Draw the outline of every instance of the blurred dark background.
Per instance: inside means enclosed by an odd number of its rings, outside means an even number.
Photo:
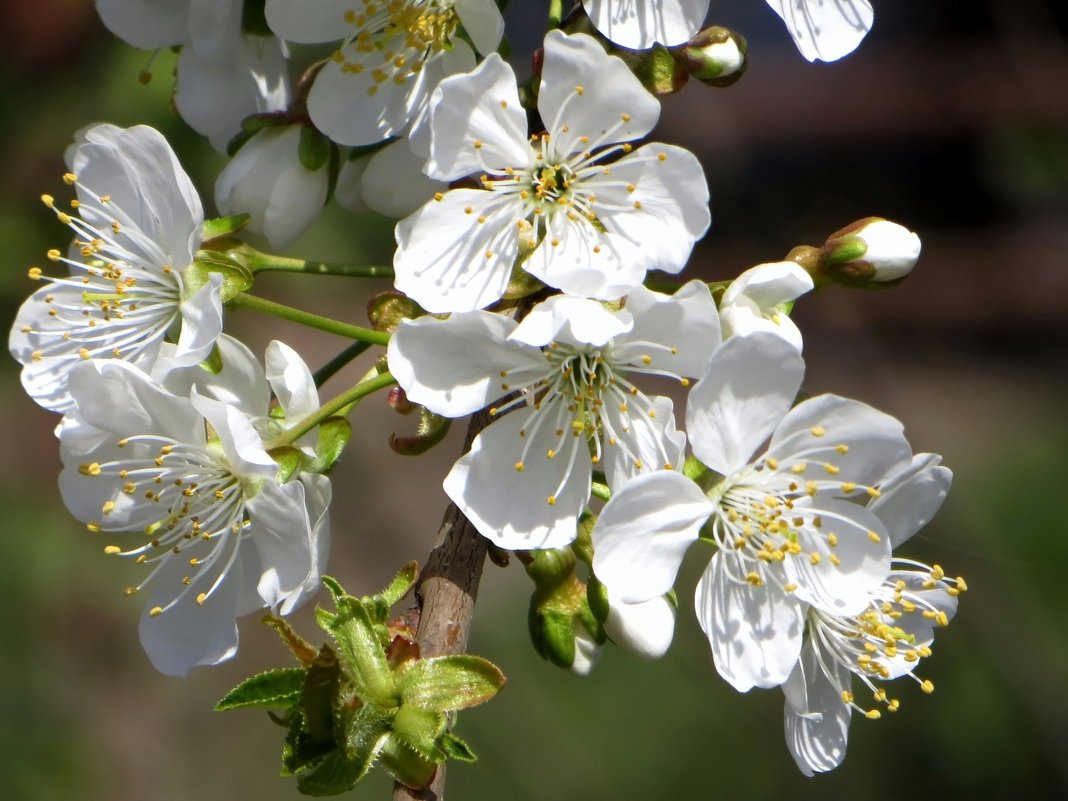
[[[805,334],[809,392],[831,391],[871,402],[904,420],[916,451],[938,450],[957,477],[943,512],[904,552],[966,577],[971,588],[922,671],[938,688],[929,698],[913,686],[898,687],[902,711],[879,721],[854,720],[846,764],[828,776],[804,779],[783,746],[780,692],[737,694],[718,679],[684,591],[675,647],[661,663],[645,663],[620,650],[608,651],[591,678],[581,681],[542,662],[529,647],[525,628],[527,581],[519,567],[487,568],[470,648],[501,665],[511,681],[497,701],[460,717],[458,730],[482,757],[477,765],[450,767],[451,799],[589,799],[1064,798],[1068,793],[1068,581],[1068,526],[1059,504],[1068,470],[1068,317],[1068,4],[1060,0],[876,0],[876,28],[855,54],[836,64],[806,64],[776,17],[761,0],[714,0],[709,21],[735,27],[749,37],[751,68],[739,84],[726,92],[694,85],[666,100],[658,138],[691,147],[705,163],[713,199],[713,229],[695,253],[691,274],[721,280],[759,262],[777,260],[796,244],[816,244],[851,220],[874,214],[900,221],[921,234],[925,252],[913,277],[893,292],[824,291],[799,303],[796,317]],[[241,652],[233,662],[177,680],[155,674],[137,644],[138,601],[121,597],[131,566],[104,559],[100,542],[67,516],[54,485],[58,467],[52,417],[22,395],[13,361],[0,364],[0,410],[8,421],[0,472],[3,509],[0,634],[0,797],[14,801],[296,799],[295,786],[278,772],[282,733],[259,712],[213,713],[211,705],[241,678],[288,659],[274,635],[250,619],[243,622]],[[222,161],[171,112],[168,91],[173,55],[159,56],[148,87],[136,81],[149,56],[113,39],[83,0],[5,3],[0,70],[0,235],[8,263],[0,278],[5,321],[32,289],[24,274],[48,247],[64,244],[64,232],[36,199],[43,192],[62,194],[62,151],[76,129],[90,122],[147,123],[164,130],[207,200]],[[403,561],[425,557],[445,503],[439,480],[458,452],[461,425],[429,458],[396,457],[384,444],[389,431],[408,425],[373,399],[355,417],[354,442],[336,474],[332,571],[355,594],[377,590]],[[386,220],[331,210],[292,250],[292,255],[351,261],[388,262],[393,233]],[[362,323],[366,296],[382,285],[352,286],[341,278],[265,277],[257,292]],[[272,336],[286,339],[317,367],[345,343],[242,313],[230,316],[234,331],[260,348]],[[509,31],[540,31],[545,3],[512,2]],[[354,792],[357,798],[385,799],[390,782],[378,775]],[[363,363],[324,388],[331,396],[367,366]],[[686,565],[681,586],[692,588],[700,563]],[[296,621],[310,637],[316,632],[306,609]]]

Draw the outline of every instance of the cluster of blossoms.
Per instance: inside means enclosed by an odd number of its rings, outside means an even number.
[[[852,711],[874,718],[899,706],[882,682],[909,675],[928,693],[934,686],[916,672],[938,628],[952,618],[964,580],[892,553],[931,519],[947,495],[952,475],[935,454],[913,454],[899,421],[861,402],[826,394],[802,399],[802,334],[789,315],[797,298],[825,284],[885,286],[905,279],[919,255],[919,238],[896,223],[868,217],[781,261],[757,265],[728,282],[673,282],[710,226],[709,192],[700,161],[680,146],[643,141],[658,122],[660,101],[613,45],[669,58],[714,85],[744,68],[745,40],[721,27],[702,30],[708,0],[585,0],[545,35],[534,78],[524,84],[499,54],[505,22],[493,0],[267,0],[265,4],[97,0],[105,24],[138,47],[180,46],[176,107],[194,128],[236,154],[215,183],[215,204],[228,218],[207,221],[198,195],[163,136],[149,128],[95,124],[75,136],[64,179],[78,194],[68,207],[47,195],[42,199],[74,236],[70,247],[47,252],[62,273],[29,272],[42,286],[21,307],[9,341],[30,397],[59,415],[62,499],[75,517],[146,572],[125,592],[149,596],[139,629],[146,652],[159,670],[173,675],[230,658],[237,648],[236,618],[261,608],[283,616],[314,594],[326,570],[331,469],[348,436],[342,416],[364,395],[395,383],[394,408],[420,407],[424,422],[485,412],[485,421],[443,481],[445,491],[482,537],[519,558],[536,584],[529,623],[539,653],[577,673],[588,674],[608,641],[657,658],[672,644],[679,565],[695,543],[712,551],[693,598],[719,674],[736,690],[781,687],[786,697],[786,745],[805,774],[829,770],[842,762]],[[397,218],[392,288],[373,303],[372,330],[306,313],[247,294],[260,271],[346,272],[259,252],[240,240],[243,226],[275,250],[295,240],[330,198]],[[244,345],[223,333],[227,304],[276,313],[359,341],[315,378],[291,347],[272,341],[262,365]],[[873,23],[867,1],[770,0],[807,59],[835,60],[853,50]],[[423,688],[402,677],[414,671],[390,644],[388,671],[381,653],[347,656],[390,685],[364,688],[391,710],[393,669],[403,703],[422,698]],[[388,345],[384,355],[357,386],[320,406],[317,384],[370,345]],[[283,43],[337,43],[332,55],[308,68],[292,92]],[[327,578],[339,609],[371,631],[381,609],[370,599],[356,603]],[[442,716],[432,742],[457,756]],[[686,395],[682,428],[671,396]],[[437,698],[434,715],[459,708]]]

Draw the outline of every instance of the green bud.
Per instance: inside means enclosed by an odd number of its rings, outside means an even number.
[[[748,65],[746,40],[740,34],[721,26],[712,26],[701,31],[685,45],[675,50],[674,54],[688,74],[710,86],[723,87],[731,85],[741,78]]]
[[[877,217],[868,217],[855,222],[832,235],[820,250],[819,270],[826,280],[852,287],[871,289],[897,285],[910,274],[920,255],[921,243],[917,235],[899,224]]]
[[[299,159],[303,167],[311,172],[316,172],[326,166],[330,159],[333,146],[329,139],[313,127],[306,125],[301,128],[298,150]]]
[[[311,472],[326,474],[330,472],[339,459],[351,436],[352,430],[351,424],[345,417],[329,417],[319,425],[314,459],[306,461],[305,468]]]
[[[367,315],[372,327],[376,330],[393,333],[401,320],[406,319],[414,319],[427,314],[419,305],[404,295],[394,290],[386,290],[372,297],[367,306]]]
[[[655,45],[651,50],[635,51],[615,48],[611,52],[623,60],[648,91],[655,95],[665,95],[680,91],[690,78],[686,67],[667,49],[661,45]]]

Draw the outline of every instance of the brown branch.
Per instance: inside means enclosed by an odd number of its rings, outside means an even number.
[[[419,617],[417,641],[422,657],[464,653],[466,649],[480,580],[489,542],[478,533],[456,506],[450,503],[445,512],[438,536],[438,543],[430,553],[416,588],[416,600]],[[429,787],[422,790],[414,790],[399,783],[394,784],[393,801],[438,801],[444,797],[445,767],[442,763]],[[463,451],[469,450],[473,439],[490,421],[488,413],[484,411],[473,417],[469,425]]]

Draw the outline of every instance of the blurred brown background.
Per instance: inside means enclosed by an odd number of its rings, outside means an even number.
[[[873,213],[905,223],[924,238],[924,255],[915,274],[897,291],[868,293],[829,290],[799,303],[796,317],[805,334],[809,392],[831,391],[869,401],[904,420],[915,449],[940,451],[957,475],[954,490],[939,517],[905,551],[967,578],[971,587],[951,628],[942,631],[924,670],[938,688],[933,696],[901,686],[902,712],[875,722],[855,719],[846,764],[830,775],[807,780],[797,772],[782,742],[781,693],[738,695],[717,678],[684,591],[675,649],[655,665],[612,649],[588,680],[578,680],[541,661],[528,645],[525,627],[527,580],[519,568],[487,568],[471,648],[502,665],[511,682],[494,704],[461,716],[458,730],[482,757],[478,765],[449,768],[451,799],[840,798],[1063,798],[1068,792],[1068,582],[1068,527],[1059,505],[1068,468],[1068,348],[1068,4],[1061,0],[876,0],[876,28],[856,54],[835,65],[808,65],[797,55],[776,16],[759,0],[714,0],[710,21],[736,27],[750,39],[751,70],[727,92],[694,85],[666,100],[658,137],[695,149],[705,163],[713,198],[713,229],[696,252],[691,274],[722,280]],[[0,797],[20,801],[76,798],[109,801],[299,797],[291,781],[277,777],[282,734],[260,712],[213,713],[210,706],[242,677],[285,661],[287,656],[271,633],[248,619],[237,659],[180,681],[155,674],[136,642],[138,602],[121,597],[131,566],[103,558],[100,542],[66,516],[54,484],[59,462],[51,432],[56,420],[22,395],[13,361],[1,364],[0,407],[7,422],[0,473],[4,520],[0,566]],[[61,193],[62,153],[74,130],[91,121],[152,124],[166,132],[206,199],[222,161],[171,113],[168,97],[170,54],[160,56],[148,88],[135,80],[148,57],[112,39],[82,0],[5,3],[0,72],[0,235],[8,262],[0,280],[5,321],[31,289],[24,270],[65,236],[36,198],[43,192]],[[458,433],[425,460],[396,457],[384,444],[389,431],[407,424],[372,399],[355,417],[354,443],[336,474],[334,574],[354,593],[373,592],[406,560],[424,558],[445,504],[439,481],[459,449]],[[332,210],[291,252],[320,259],[388,261],[392,236],[387,221]],[[366,295],[381,285],[351,286],[340,278],[265,277],[258,292],[360,323]],[[242,312],[229,321],[258,348],[277,335],[299,348],[314,368],[345,344]],[[544,3],[512,2],[509,31],[541,31]],[[386,798],[389,781],[378,775],[356,790],[355,798]],[[679,586],[692,587],[701,560],[693,560]],[[296,619],[310,637],[315,632],[307,609]],[[326,396],[344,388],[343,376],[325,387]]]

